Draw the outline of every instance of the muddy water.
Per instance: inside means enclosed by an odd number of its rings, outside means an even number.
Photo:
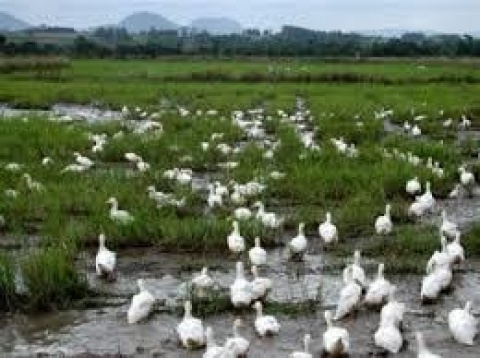
[[[165,311],[161,307],[180,304],[183,294],[179,287],[206,263],[211,267],[211,274],[221,286],[228,287],[234,276],[234,260],[213,255],[163,254],[150,249],[140,250],[128,250],[119,252],[119,274],[117,282],[110,284],[98,281],[93,274],[93,253],[86,253],[80,268],[88,272],[88,279],[97,291],[117,295],[116,304],[94,309],[65,311],[34,316],[17,315],[0,317],[0,356],[26,356],[37,353],[76,355],[86,353],[101,355],[120,353],[127,356],[201,357],[201,352],[188,353],[179,348],[175,333],[180,317]],[[250,312],[224,314],[208,317],[203,321],[214,328],[217,340],[222,343],[231,333],[231,324],[236,316],[242,317],[244,324],[241,333],[251,341],[250,357],[282,357],[300,346],[304,333],[311,333],[314,341],[312,347],[316,351],[321,350],[321,337],[325,329],[323,313],[325,307],[331,308],[337,300],[341,283],[339,279],[343,262],[319,253],[313,253],[307,256],[305,263],[286,263],[282,250],[278,249],[269,252],[269,264],[261,272],[274,280],[274,287],[270,300],[284,302],[318,299],[318,309],[316,313],[290,317],[280,314],[276,315],[282,325],[281,334],[275,338],[263,339],[256,337],[253,328],[254,315]],[[474,260],[456,274],[453,292],[442,297],[438,304],[431,306],[420,306],[418,298],[421,276],[390,276],[391,280],[399,286],[398,299],[406,303],[409,308],[405,318],[405,333],[409,346],[398,357],[413,357],[417,348],[412,334],[416,330],[423,331],[432,350],[446,357],[478,357],[479,341],[475,347],[459,347],[450,337],[446,323],[448,312],[468,299],[473,300],[474,307],[479,312],[480,262]],[[378,353],[373,344],[373,335],[379,320],[378,313],[361,309],[357,316],[338,323],[350,331],[353,352],[352,357],[366,357]],[[144,324],[130,326],[125,322],[130,296],[136,291],[135,280],[140,277],[145,278],[152,292],[161,303],[152,318]],[[369,277],[373,277],[377,262],[366,259],[364,263]]]

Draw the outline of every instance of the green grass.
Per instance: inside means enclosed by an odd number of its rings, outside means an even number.
[[[16,293],[16,289],[14,267],[13,262],[10,256],[4,253],[0,253],[0,311],[7,311],[13,308],[15,304]]]

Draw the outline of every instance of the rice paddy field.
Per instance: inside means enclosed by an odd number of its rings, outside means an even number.
[[[413,357],[417,352],[414,331],[422,330],[431,349],[447,357],[477,357],[479,340],[469,347],[456,343],[448,332],[447,312],[472,300],[474,313],[478,315],[480,278],[480,193],[475,183],[462,183],[461,166],[478,181],[480,177],[480,62],[473,60],[366,60],[362,61],[165,59],[152,61],[37,59],[0,61],[0,309],[0,353],[6,357],[38,354],[200,357],[204,352],[181,349],[175,329],[182,318],[184,299],[192,300],[195,315],[214,328],[219,342],[230,336],[234,318],[243,318],[242,334],[250,340],[250,356],[280,357],[300,348],[304,333],[312,334],[311,352],[315,354],[323,350],[322,335],[326,328],[323,311],[339,306],[343,267],[351,261],[354,250],[361,250],[363,266],[370,282],[374,280],[379,262],[385,264],[385,276],[397,286],[398,299],[406,304],[403,334],[407,342],[398,357]],[[260,274],[273,280],[273,289],[264,303],[266,312],[275,315],[283,326],[278,337],[262,339],[253,333],[254,309],[235,309],[229,299],[229,288],[235,278],[235,263],[242,260],[250,273],[248,252],[257,236],[268,253]],[[422,305],[420,291],[426,264],[435,250],[441,250],[442,209],[457,227],[467,258],[454,272],[450,291],[432,305]],[[351,357],[364,357],[382,353],[372,340],[380,318],[361,304],[357,314],[334,323],[350,331]],[[145,323],[128,325],[127,312],[139,278],[143,278],[155,298],[153,313]],[[107,247],[118,255],[113,283],[96,276],[95,259],[100,234],[105,233]],[[207,265],[216,284],[213,294],[197,297],[189,281]],[[300,262],[290,260],[291,242],[303,222],[308,244]],[[226,242],[236,219],[247,248],[237,256],[230,252]],[[338,242],[327,244],[318,233],[328,211],[338,231]],[[421,202],[428,181],[436,204],[412,215],[412,203]],[[384,234],[376,228],[376,218],[384,214],[386,205],[390,203],[393,228]],[[407,182],[416,177],[423,188],[413,195],[406,191]],[[266,210],[257,209],[259,201]]]

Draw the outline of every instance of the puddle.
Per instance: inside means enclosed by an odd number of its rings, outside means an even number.
[[[136,250],[130,249],[119,252],[119,274],[117,282],[111,284],[98,281],[92,273],[94,253],[85,253],[83,267],[89,273],[88,278],[95,290],[125,296],[125,304],[80,311],[73,310],[43,314],[37,316],[13,315],[0,315],[0,354],[17,357],[39,353],[62,354],[69,356],[84,354],[111,355],[120,353],[125,356],[201,357],[204,351],[186,352],[178,346],[175,329],[181,318],[173,314],[157,313],[146,323],[132,326],[126,323],[126,314],[130,296],[136,291],[135,280],[139,277],[145,278],[153,294],[158,298],[165,298],[168,304],[179,304],[179,286],[191,277],[206,262],[211,269],[211,274],[220,285],[228,288],[234,277],[234,260],[208,254],[199,255],[158,253],[151,249]],[[323,318],[323,307],[330,307],[336,303],[340,286],[340,261],[327,255],[309,254],[304,263],[286,263],[281,248],[268,252],[269,264],[261,272],[273,280],[274,288],[269,301],[285,302],[300,301],[319,295],[319,309],[314,313],[301,315],[293,318],[278,314],[277,318],[282,326],[280,336],[268,339],[259,339],[253,330],[254,314],[250,312],[221,314],[205,318],[204,323],[213,327],[218,342],[223,342],[231,333],[231,324],[238,315],[245,321],[241,333],[251,342],[250,357],[281,357],[300,347],[303,335],[308,332],[313,338],[312,349],[317,353],[321,348],[322,335],[326,327]],[[418,300],[421,276],[387,276],[398,288],[398,299],[406,303],[405,332],[409,345],[398,357],[411,357],[415,355],[416,347],[413,332],[419,330],[423,331],[431,350],[446,357],[470,358],[478,357],[478,347],[460,347],[452,341],[447,326],[447,315],[450,310],[464,303],[468,299],[473,300],[474,311],[479,312],[480,262],[469,262],[465,270],[455,275],[453,292],[442,297],[438,304],[431,306],[421,306]],[[346,319],[338,323],[350,331],[353,357],[367,357],[378,352],[373,343],[373,335],[379,320],[379,313],[362,309],[355,318]],[[365,268],[369,278],[375,275],[377,262],[365,260]]]

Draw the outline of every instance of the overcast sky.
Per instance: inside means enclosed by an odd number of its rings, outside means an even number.
[[[362,30],[367,29],[402,29],[431,30],[455,32],[480,31],[480,0],[27,0],[0,0],[0,11],[8,12],[33,24],[44,23],[85,28],[99,25],[116,23],[124,17],[135,11],[148,11],[158,13],[180,24],[188,24],[194,17],[213,16],[225,16],[233,18],[247,27],[255,27],[277,29],[283,24],[291,24],[316,29]]]

